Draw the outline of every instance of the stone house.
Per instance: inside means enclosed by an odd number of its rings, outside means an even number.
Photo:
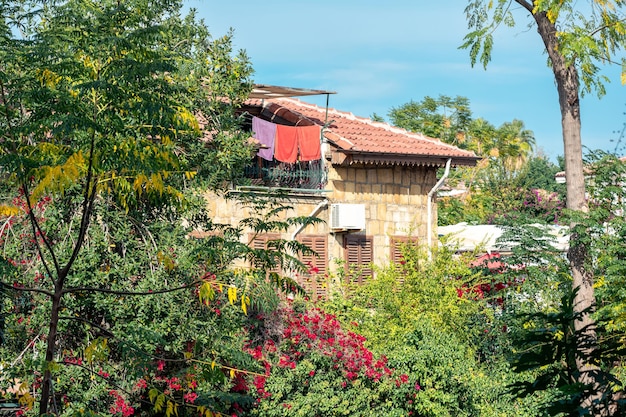
[[[304,95],[312,90],[284,91],[278,87],[256,86],[277,94],[253,94],[241,111],[247,116],[253,137],[260,136],[252,130],[254,123],[265,123],[264,127],[282,129],[286,126],[313,130],[319,139],[319,159],[298,157],[295,161],[283,162],[277,159],[279,150],[274,148],[275,156],[267,156],[269,146],[265,145],[251,162],[247,174],[250,184],[233,188],[232,193],[262,191],[271,188],[281,188],[289,194],[292,216],[316,216],[324,221],[283,235],[269,234],[253,238],[253,245],[265,245],[267,240],[279,237],[298,240],[315,250],[319,256],[302,258],[319,272],[314,275],[296,276],[297,280],[315,297],[326,295],[330,284],[326,276],[339,268],[356,268],[359,272],[352,277],[356,282],[372,275],[371,264],[382,265],[399,259],[398,243],[405,242],[436,243],[436,203],[433,197],[440,182],[437,177],[438,170],[447,166],[474,166],[479,158],[472,153],[431,138],[345,112],[312,104],[286,96]],[[206,199],[215,222],[233,224],[249,215],[244,207],[235,202],[213,197]],[[280,139],[275,135],[277,148]]]

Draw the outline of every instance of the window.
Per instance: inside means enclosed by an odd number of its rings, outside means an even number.
[[[250,234],[249,239],[251,248],[255,250],[266,250],[266,251],[259,253],[255,259],[251,259],[254,266],[269,266],[271,267],[268,272],[275,272],[280,273],[280,262],[281,260],[270,245],[267,244],[271,241],[282,238],[279,234],[262,234],[258,235]]]
[[[401,266],[406,264],[406,260],[404,255],[408,249],[409,250],[417,255],[418,243],[418,239],[413,237],[399,236],[392,236],[390,242],[390,261]],[[407,270],[401,267],[400,269],[401,275],[398,281],[400,284],[404,284]],[[412,265],[417,265],[417,263],[412,263]]]
[[[373,273],[371,265],[373,261],[373,246],[371,236],[352,234],[347,234],[344,238],[344,252],[347,270],[351,275],[351,281],[357,283],[362,283],[373,275]]]
[[[329,293],[327,272],[328,270],[328,239],[327,235],[303,235],[298,237],[298,241],[306,246],[316,252],[316,254],[304,254],[300,256],[300,260],[309,267],[310,273],[302,274],[297,278],[298,283],[302,286],[313,299],[323,298],[327,297]]]
[[[392,236],[390,243],[390,261],[394,263],[401,263],[405,262],[403,253],[403,249],[409,249],[414,250],[418,249],[418,239],[414,237],[398,236]]]

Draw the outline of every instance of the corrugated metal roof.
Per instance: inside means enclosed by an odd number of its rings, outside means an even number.
[[[254,99],[271,99],[283,97],[295,97],[317,95],[337,94],[335,92],[323,90],[319,90],[298,88],[279,86],[260,84],[255,84],[249,98]]]

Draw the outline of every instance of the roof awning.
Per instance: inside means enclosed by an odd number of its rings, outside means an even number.
[[[452,166],[476,166],[476,161],[481,158],[459,155],[455,156],[441,155],[411,154],[383,153],[363,152],[350,150],[336,149],[331,153],[331,163],[338,165],[352,165],[356,164],[371,165],[388,165],[411,166],[441,167],[445,166],[448,159],[451,159]]]
[[[248,98],[259,99],[268,99],[284,97],[295,97],[317,95],[337,94],[333,91],[319,90],[307,89],[288,87],[259,84],[255,84],[253,89]]]

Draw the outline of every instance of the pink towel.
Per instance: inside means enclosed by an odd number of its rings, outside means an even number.
[[[313,126],[303,126],[297,127],[297,133],[300,161],[306,161],[319,160],[321,157],[321,126],[315,125]]]
[[[279,161],[289,163],[294,163],[297,161],[298,147],[298,135],[297,137],[298,128],[292,126],[276,125],[276,133],[274,154],[274,158]]]
[[[276,124],[259,118],[255,116],[252,119],[252,127],[253,135],[261,144],[266,147],[259,149],[257,155],[266,160],[273,161],[276,132]]]

